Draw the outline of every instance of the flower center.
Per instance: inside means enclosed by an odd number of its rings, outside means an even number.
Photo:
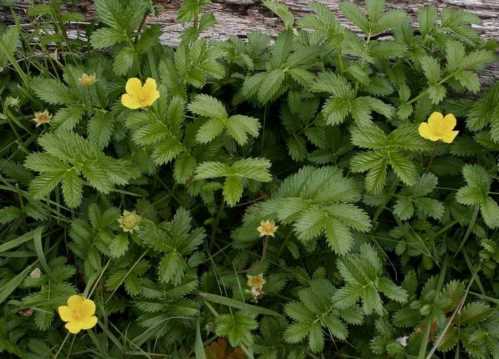
[[[131,229],[135,227],[137,223],[137,220],[134,215],[128,215],[123,218],[123,224],[126,228]]]
[[[145,105],[147,103],[148,99],[148,94],[142,91],[141,91],[138,97],[138,99],[141,105]]]
[[[273,225],[269,223],[268,224],[264,224],[263,226],[263,230],[266,232],[272,232],[273,228]]]
[[[72,309],[72,315],[74,319],[78,321],[79,320],[81,320],[83,316],[81,310],[79,309]]]

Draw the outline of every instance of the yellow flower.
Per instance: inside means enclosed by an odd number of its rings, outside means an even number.
[[[96,81],[96,75],[94,74],[89,74],[83,73],[79,79],[79,84],[84,87],[88,87],[93,85]]]
[[[263,273],[262,273],[255,276],[251,275],[247,275],[247,284],[250,288],[250,292],[256,302],[264,293],[263,288],[263,287],[266,282],[266,281],[263,277]]]
[[[118,220],[119,223],[121,228],[124,232],[134,232],[134,231],[139,229],[139,223],[141,222],[142,218],[141,216],[136,214],[136,211],[131,211],[124,210],[123,214],[122,215]]]
[[[444,117],[441,113],[437,112],[433,112],[428,119],[428,122],[424,122],[420,124],[419,128],[419,132],[420,136],[426,139],[433,141],[442,141],[446,143],[452,143],[456,137],[459,131],[455,130],[454,129],[456,125],[457,121],[453,114],[448,114]]]
[[[259,226],[257,228],[258,233],[259,231],[260,237],[266,236],[269,236],[274,237],[276,232],[278,228],[273,221],[269,220],[264,220],[266,221],[261,221]]]
[[[52,116],[48,111],[49,110],[46,110],[42,112],[36,112],[35,111],[33,120],[36,124],[36,128],[37,127],[43,124],[49,123]]]
[[[127,81],[126,88],[126,94],[122,94],[121,101],[124,106],[130,109],[137,109],[151,106],[161,95],[157,89],[157,85],[155,80],[151,78],[147,78],[143,86],[139,78],[131,78]]]
[[[59,306],[58,311],[60,317],[65,323],[66,321],[65,327],[70,333],[75,334],[79,333],[82,330],[87,330],[93,328],[97,322],[97,318],[95,315],[95,309],[96,311],[95,303],[91,300],[79,295],[71,295],[67,301],[67,305]]]
[[[266,282],[266,281],[263,277],[263,273],[261,273],[259,274],[254,276],[252,275],[247,275],[247,285],[251,288],[255,288],[261,290]]]

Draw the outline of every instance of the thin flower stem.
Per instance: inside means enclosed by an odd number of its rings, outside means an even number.
[[[454,253],[454,258],[459,254],[469,237],[471,233],[477,219],[479,211],[479,206],[475,206],[472,217],[464,236],[455,254]]]
[[[146,255],[148,253],[148,249],[141,254],[141,255],[125,274],[123,277],[115,287],[109,296],[106,300],[105,303],[108,303],[113,296],[121,285],[123,284],[126,279],[135,268]]]
[[[106,271],[111,261],[111,258],[109,258],[101,272],[92,287],[87,297],[90,298],[92,297],[93,293],[94,292],[102,277]]]
[[[429,87],[421,92],[415,97],[408,101],[407,104],[411,104],[415,102],[428,93],[429,89]],[[454,76],[456,74],[452,73],[451,73],[438,82],[437,84],[440,85],[444,83]]]
[[[434,319],[431,314],[426,321],[426,327],[424,335],[424,339],[421,342],[420,348],[417,359],[426,359],[426,352],[431,333],[432,325]],[[437,293],[440,292],[443,286],[447,272],[448,266],[448,261],[449,257],[445,257],[445,258],[440,274],[437,286]]]
[[[59,347],[58,350],[54,356],[54,359],[57,359],[63,348],[70,335],[70,333],[67,333],[63,341]]]

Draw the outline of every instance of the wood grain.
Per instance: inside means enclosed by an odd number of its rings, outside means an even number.
[[[217,20],[217,24],[208,31],[201,35],[205,37],[218,40],[223,40],[233,36],[244,38],[250,31],[262,31],[274,35],[281,29],[280,21],[257,1],[249,5],[233,4],[239,0],[220,1],[207,5],[206,11],[213,13]],[[395,9],[402,9],[408,12],[415,23],[417,9],[426,5],[434,5],[440,10],[447,7],[451,7],[465,9],[475,14],[481,19],[481,23],[473,26],[484,39],[494,39],[499,40],[499,0],[393,0],[387,2],[387,7]],[[157,16],[148,17],[148,23],[161,25],[161,39],[162,43],[175,46],[179,41],[179,37],[183,30],[183,25],[176,22],[176,12],[181,2],[177,0],[166,4]],[[310,12],[309,6],[312,0],[282,0],[292,11],[296,16],[300,17]],[[340,23],[353,30],[357,30],[343,15],[339,10],[340,0],[320,0],[320,2],[328,6],[336,15]],[[499,61],[488,66],[481,74],[481,81],[485,84],[493,83],[499,79]]]
[[[212,0],[215,1],[207,6],[205,11],[213,13],[217,20],[217,24],[201,35],[204,37],[219,40],[224,40],[232,36],[243,38],[251,31],[262,31],[274,36],[281,28],[280,21],[270,12],[262,6],[260,0]],[[475,14],[481,19],[481,23],[474,26],[483,38],[499,40],[499,0],[387,0],[386,3],[389,8],[406,10],[416,24],[416,9],[426,5],[433,5],[440,9],[451,7],[465,9]],[[161,42],[166,45],[174,46],[179,43],[184,26],[176,21],[176,12],[181,4],[182,0],[155,0],[159,12],[154,16],[148,16],[147,23],[152,24],[159,24],[161,28]],[[296,16],[300,17],[310,12],[309,6],[314,0],[280,0],[289,7]],[[351,29],[356,30],[339,10],[339,5],[342,0],[317,0],[329,7],[336,15],[340,23]],[[499,62],[489,66],[482,74],[481,78],[483,82],[488,83],[496,81],[499,77]],[[80,2],[80,8],[90,21],[94,15],[92,2],[87,0]],[[30,1],[26,0],[21,0],[16,2],[18,13],[25,12]],[[8,21],[10,16],[7,11],[0,11],[0,20]],[[353,0],[358,4],[364,1]]]

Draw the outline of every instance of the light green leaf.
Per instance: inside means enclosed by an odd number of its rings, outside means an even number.
[[[240,145],[246,144],[248,140],[248,136],[257,137],[259,132],[260,126],[258,119],[252,117],[241,115],[234,115],[229,118],[226,124],[227,133]]]
[[[115,74],[120,75],[125,75],[129,72],[132,67],[134,63],[135,57],[135,52],[133,48],[129,47],[123,47],[118,53],[114,59],[113,66],[113,70]]]
[[[330,220],[326,225],[326,236],[328,244],[333,251],[339,255],[343,255],[349,252],[351,248],[354,241],[350,229],[339,221],[335,220]]]
[[[128,238],[126,234],[120,234],[113,238],[113,239],[109,247],[110,255],[114,258],[118,258],[124,255],[128,248],[129,242]]]
[[[241,177],[230,176],[225,179],[223,190],[224,198],[227,204],[232,207],[238,203],[242,196],[243,192],[243,185]]]
[[[260,86],[258,90],[258,99],[260,103],[264,104],[272,100],[277,94],[281,89],[285,79],[285,75],[284,71],[280,69],[277,69],[267,73],[262,79],[260,83]]]
[[[209,143],[223,132],[225,128],[226,122],[225,118],[211,118],[202,125],[199,129],[196,136],[196,140],[200,143]]]
[[[67,104],[72,102],[73,98],[70,91],[67,86],[59,81],[54,79],[44,78],[39,77],[34,79],[31,84],[32,88],[38,97],[48,103],[53,104]]]
[[[78,173],[74,170],[68,170],[64,175],[62,182],[62,188],[64,199],[68,207],[73,208],[77,207],[80,205],[82,197],[82,191],[83,183]]]
[[[219,315],[215,321],[215,331],[217,335],[227,337],[231,346],[236,347],[242,344],[248,344],[252,343],[252,336],[251,331],[257,328],[258,324],[254,318],[242,312],[238,312],[240,313]]]
[[[195,179],[198,180],[203,179],[207,179],[227,176],[227,170],[228,166],[220,162],[204,162],[199,164],[195,172]]]
[[[101,28],[92,32],[90,41],[94,49],[101,49],[111,47],[115,45],[125,41],[126,39],[123,33],[111,28]]]
[[[321,352],[324,348],[324,337],[320,323],[315,322],[310,325],[309,334],[309,346],[312,351],[312,352],[317,353]]]
[[[433,84],[439,81],[441,77],[441,71],[439,62],[434,58],[426,55],[420,58],[420,62],[425,76],[429,82],[429,83]]]
[[[358,27],[365,33],[369,33],[369,23],[367,17],[364,15],[359,7],[353,3],[344,1],[340,4],[340,8],[342,12],[352,23]]]
[[[486,201],[480,205],[480,210],[484,221],[489,228],[495,228],[499,227],[499,206],[496,201],[495,201],[489,196]]]
[[[233,175],[254,180],[261,182],[268,182],[272,180],[272,177],[269,171],[271,164],[269,160],[261,158],[248,158],[234,162],[231,168],[231,172]]]
[[[197,115],[209,118],[214,118],[223,119],[228,117],[228,115],[224,105],[220,101],[213,97],[205,94],[201,94],[196,96],[193,100],[188,106],[189,110]]]
[[[379,280],[378,285],[378,289],[385,295],[389,298],[395,301],[402,303],[406,302],[408,298],[408,294],[406,290],[396,285],[390,280],[384,277]]]
[[[409,219],[413,217],[414,213],[414,206],[412,202],[409,198],[405,197],[402,197],[398,198],[394,206],[393,211],[394,209],[394,214],[398,216],[400,219],[404,221]]]
[[[410,186],[415,184],[417,180],[418,174],[417,170],[414,164],[410,159],[403,155],[397,152],[392,152],[389,158],[389,162],[395,173],[400,179],[404,183]]]
[[[263,5],[266,7],[278,16],[283,21],[285,29],[291,29],[293,26],[295,20],[293,15],[286,5],[283,4],[276,0],[263,0]]]
[[[184,275],[187,265],[183,257],[179,253],[175,251],[171,251],[162,258],[159,265],[158,270],[159,279],[165,283],[171,283],[174,285],[180,284]]]

